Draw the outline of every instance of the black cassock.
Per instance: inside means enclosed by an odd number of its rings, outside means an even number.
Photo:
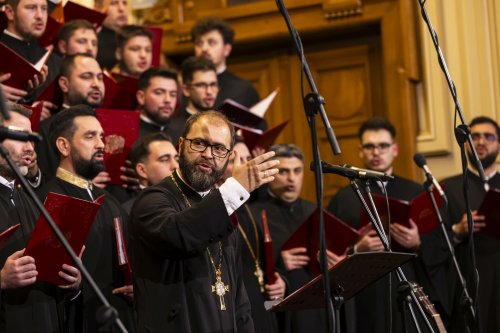
[[[183,182],[175,171],[173,175],[183,195],[169,176],[157,185],[147,188],[142,191],[132,209],[130,225],[130,242],[131,256],[134,269],[134,288],[138,318],[138,331],[143,332],[254,332],[249,300],[242,281],[241,262],[238,252],[238,234],[229,217],[219,190],[213,190],[203,198]],[[227,310],[221,311],[221,298],[211,291],[215,281],[215,274],[208,255],[207,246],[217,267],[220,259],[218,242],[222,242],[223,259],[222,268],[222,282],[230,287],[223,297]],[[187,207],[184,195],[189,200],[191,207]]]
[[[127,238],[127,226],[128,216],[112,196],[105,191],[95,187],[92,190],[92,199],[87,190],[76,186],[59,178],[55,177],[38,190],[38,195],[43,201],[49,191],[89,201],[94,200],[104,194],[105,199],[99,210],[85,243],[85,250],[82,257],[82,262],[93,278],[104,295],[119,314],[120,318],[130,332],[134,331],[135,326],[132,306],[123,296],[111,294],[113,289],[124,286],[123,274],[118,265],[116,242],[113,221],[114,217],[120,217],[122,222],[124,237]],[[98,332],[99,327],[96,318],[97,310],[102,304],[84,278],[83,280],[83,308],[78,308],[73,315],[78,319],[83,313],[83,322],[84,332]],[[118,332],[117,327],[111,327],[108,332]]]
[[[286,272],[280,253],[283,245],[293,233],[316,208],[313,204],[300,198],[296,201],[292,203],[287,203],[272,197],[267,193],[251,204],[252,211],[259,224],[262,224],[261,213],[263,208],[266,212],[269,228],[273,244],[274,259],[277,270]],[[323,314],[323,310],[302,310],[300,311],[288,312],[279,314],[279,321],[281,332],[321,332],[325,331],[325,323]],[[287,288],[288,294],[298,289],[314,278],[314,275],[306,269],[295,269],[286,273],[285,277],[288,283]]]
[[[418,282],[423,288],[437,308],[446,322],[446,313],[445,308],[449,305],[446,278],[449,257],[446,251],[444,239],[437,228],[435,231],[425,235],[420,234],[421,246],[417,253],[417,258],[402,266],[403,271],[408,280]],[[397,301],[397,288],[399,281],[394,271],[392,275],[392,297],[389,299],[389,277],[385,277],[362,291],[354,298],[356,322],[356,332],[389,332],[388,320],[389,316],[387,309],[392,308],[392,322],[393,332],[400,332],[402,328],[402,320]],[[352,188],[348,186],[339,190],[329,203],[328,210],[355,229],[360,229],[359,221],[361,206]],[[395,176],[395,179],[389,181],[386,185],[388,196],[402,200],[409,201],[423,191],[423,187],[417,183]],[[375,193],[381,193],[381,187],[372,183],[371,190]],[[424,330],[422,322],[420,317],[420,327]],[[407,318],[406,322],[410,324],[411,320]],[[358,185],[363,189],[363,184]]]
[[[479,276],[478,302],[479,306],[479,322],[483,332],[500,332],[500,240],[478,233],[474,233],[476,259]],[[449,200],[449,214],[450,222],[454,224],[459,222],[465,212],[465,204],[462,189],[462,176],[458,175],[444,180],[446,194]],[[456,256],[467,283],[469,295],[474,296],[474,291],[469,242],[465,240],[456,246]],[[479,208],[485,196],[486,192],[480,178],[468,170],[469,197],[472,211]],[[464,332],[464,313],[460,305],[460,286],[457,282],[455,272],[451,271],[451,279],[455,284],[453,323],[453,332]],[[500,176],[497,172],[493,177],[488,180],[490,187],[500,189]],[[496,223],[500,223],[500,221],[490,221]]]
[[[21,288],[0,290],[0,332],[9,333],[65,332],[63,291],[48,283],[37,281],[35,284]],[[4,266],[6,259],[15,252],[24,248],[30,237],[38,215],[38,211],[29,197],[21,190],[16,189],[13,195],[15,206],[11,202],[11,190],[7,187],[0,184],[0,233],[17,223],[21,224],[5,245],[0,251],[0,267]]]

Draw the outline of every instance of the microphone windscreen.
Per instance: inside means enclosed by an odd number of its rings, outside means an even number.
[[[425,157],[421,154],[420,153],[416,153],[413,158],[415,163],[421,168],[423,168],[424,165],[426,165],[426,161]]]

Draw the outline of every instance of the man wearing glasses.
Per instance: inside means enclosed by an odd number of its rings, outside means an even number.
[[[396,176],[393,167],[394,160],[398,155],[398,146],[396,142],[396,130],[392,124],[383,118],[372,118],[362,124],[358,132],[360,142],[359,155],[363,162],[365,168],[393,175],[394,179],[385,183],[388,196],[400,200],[409,201],[424,190],[422,186],[410,180]],[[373,285],[365,289],[355,297],[354,303],[357,332],[389,332],[389,316],[392,312],[392,332],[399,332],[403,331],[397,296],[398,280],[394,274],[391,280],[386,276]],[[390,223],[391,238],[403,246],[407,252],[418,254],[417,258],[401,267],[409,281],[417,281],[428,292],[433,289],[434,281],[429,281],[427,272],[426,261],[429,256],[437,258],[441,253],[429,253],[428,242],[433,242],[432,238],[426,238],[420,235],[416,224],[410,220],[410,229],[398,223]],[[339,190],[328,205],[328,210],[355,229],[361,229],[360,216],[361,206],[351,187],[347,186]],[[349,252],[379,252],[385,250],[374,229],[364,230],[364,235]],[[371,192],[382,194],[382,184],[377,182],[371,182]],[[440,309],[441,305],[439,296],[429,294],[431,301]],[[407,319],[407,323],[410,332],[414,331],[413,324]],[[364,189],[364,183],[358,182],[359,187]],[[389,298],[389,289],[393,294]],[[393,283],[390,290],[389,282]]]
[[[169,125],[169,129],[168,133],[171,137],[173,142],[177,142],[184,128],[186,122],[190,115],[214,109],[215,103],[219,90],[215,64],[211,60],[201,57],[189,57],[181,64],[182,82],[182,91],[185,99],[177,116],[172,119]]]
[[[497,171],[496,161],[500,147],[499,139],[500,135],[500,129],[497,123],[491,118],[481,116],[473,119],[470,124],[471,134],[478,156],[484,169],[485,174],[488,180],[488,184],[483,184],[474,165],[469,162],[468,167],[468,180],[469,196],[474,222],[476,260],[479,275],[478,302],[479,306],[478,319],[482,332],[500,332],[500,322],[498,315],[500,308],[500,296],[498,292],[500,285],[500,280],[497,273],[500,269],[500,244],[498,240],[480,232],[488,223],[499,223],[500,221],[486,221],[485,216],[479,215],[477,211],[489,189],[500,189],[500,176]],[[471,268],[471,259],[470,255],[466,211],[462,188],[462,174],[443,180],[449,203],[448,208],[449,220],[452,225],[452,231],[455,239],[457,259],[467,282],[467,286],[469,290],[469,295],[475,295],[476,291],[473,285],[473,274]],[[455,294],[456,318],[453,322],[457,327],[452,326],[453,332],[462,332],[464,325],[464,309],[459,306],[462,297],[458,294],[460,286],[456,282],[457,290]],[[470,161],[472,152],[470,148],[467,144],[467,152]],[[454,282],[456,275],[452,272]]]
[[[268,152],[242,164],[237,152],[231,176],[215,190],[215,184],[224,173],[229,161],[229,156],[234,147],[234,128],[224,115],[213,110],[195,114],[188,119],[179,143],[180,149],[179,168],[158,184],[143,190],[132,209],[130,226],[132,230],[129,242],[131,257],[134,270],[134,281],[138,327],[138,332],[254,332],[249,303],[241,275],[241,259],[239,254],[238,233],[236,222],[230,217],[249,197],[251,192],[261,185],[271,182],[278,171],[278,161],[269,159],[274,156],[274,152]]]

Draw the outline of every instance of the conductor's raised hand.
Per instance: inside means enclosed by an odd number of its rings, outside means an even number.
[[[279,164],[279,160],[268,160],[276,154],[272,151],[262,154],[247,162],[241,163],[238,152],[235,150],[235,156],[232,176],[236,180],[249,192],[251,192],[260,186],[274,180],[274,175],[278,173],[278,168],[276,168]]]

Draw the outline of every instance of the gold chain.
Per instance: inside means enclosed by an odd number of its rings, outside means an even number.
[[[253,227],[255,236],[256,246],[255,253],[246,233],[240,224],[238,224],[238,228],[245,242],[254,261],[255,265],[255,270],[254,274],[258,281],[260,288],[261,293],[265,293],[264,282],[264,277],[262,269],[260,265],[260,257],[259,252],[260,246],[258,232],[255,220],[251,211],[246,203],[244,206],[249,217],[251,223]]]
[[[225,285],[222,281],[222,266],[223,258],[222,243],[220,240],[218,243],[219,261],[216,267],[212,254],[211,254],[209,247],[206,248],[209,259],[214,271],[215,275],[215,282],[212,288],[212,292],[219,296],[220,302],[220,307],[221,311],[225,311],[226,309],[224,298],[225,293],[229,291],[229,285]],[[191,204],[186,196],[178,184],[174,177],[172,172],[170,176],[174,184],[179,191],[183,197],[188,208],[190,208]]]

